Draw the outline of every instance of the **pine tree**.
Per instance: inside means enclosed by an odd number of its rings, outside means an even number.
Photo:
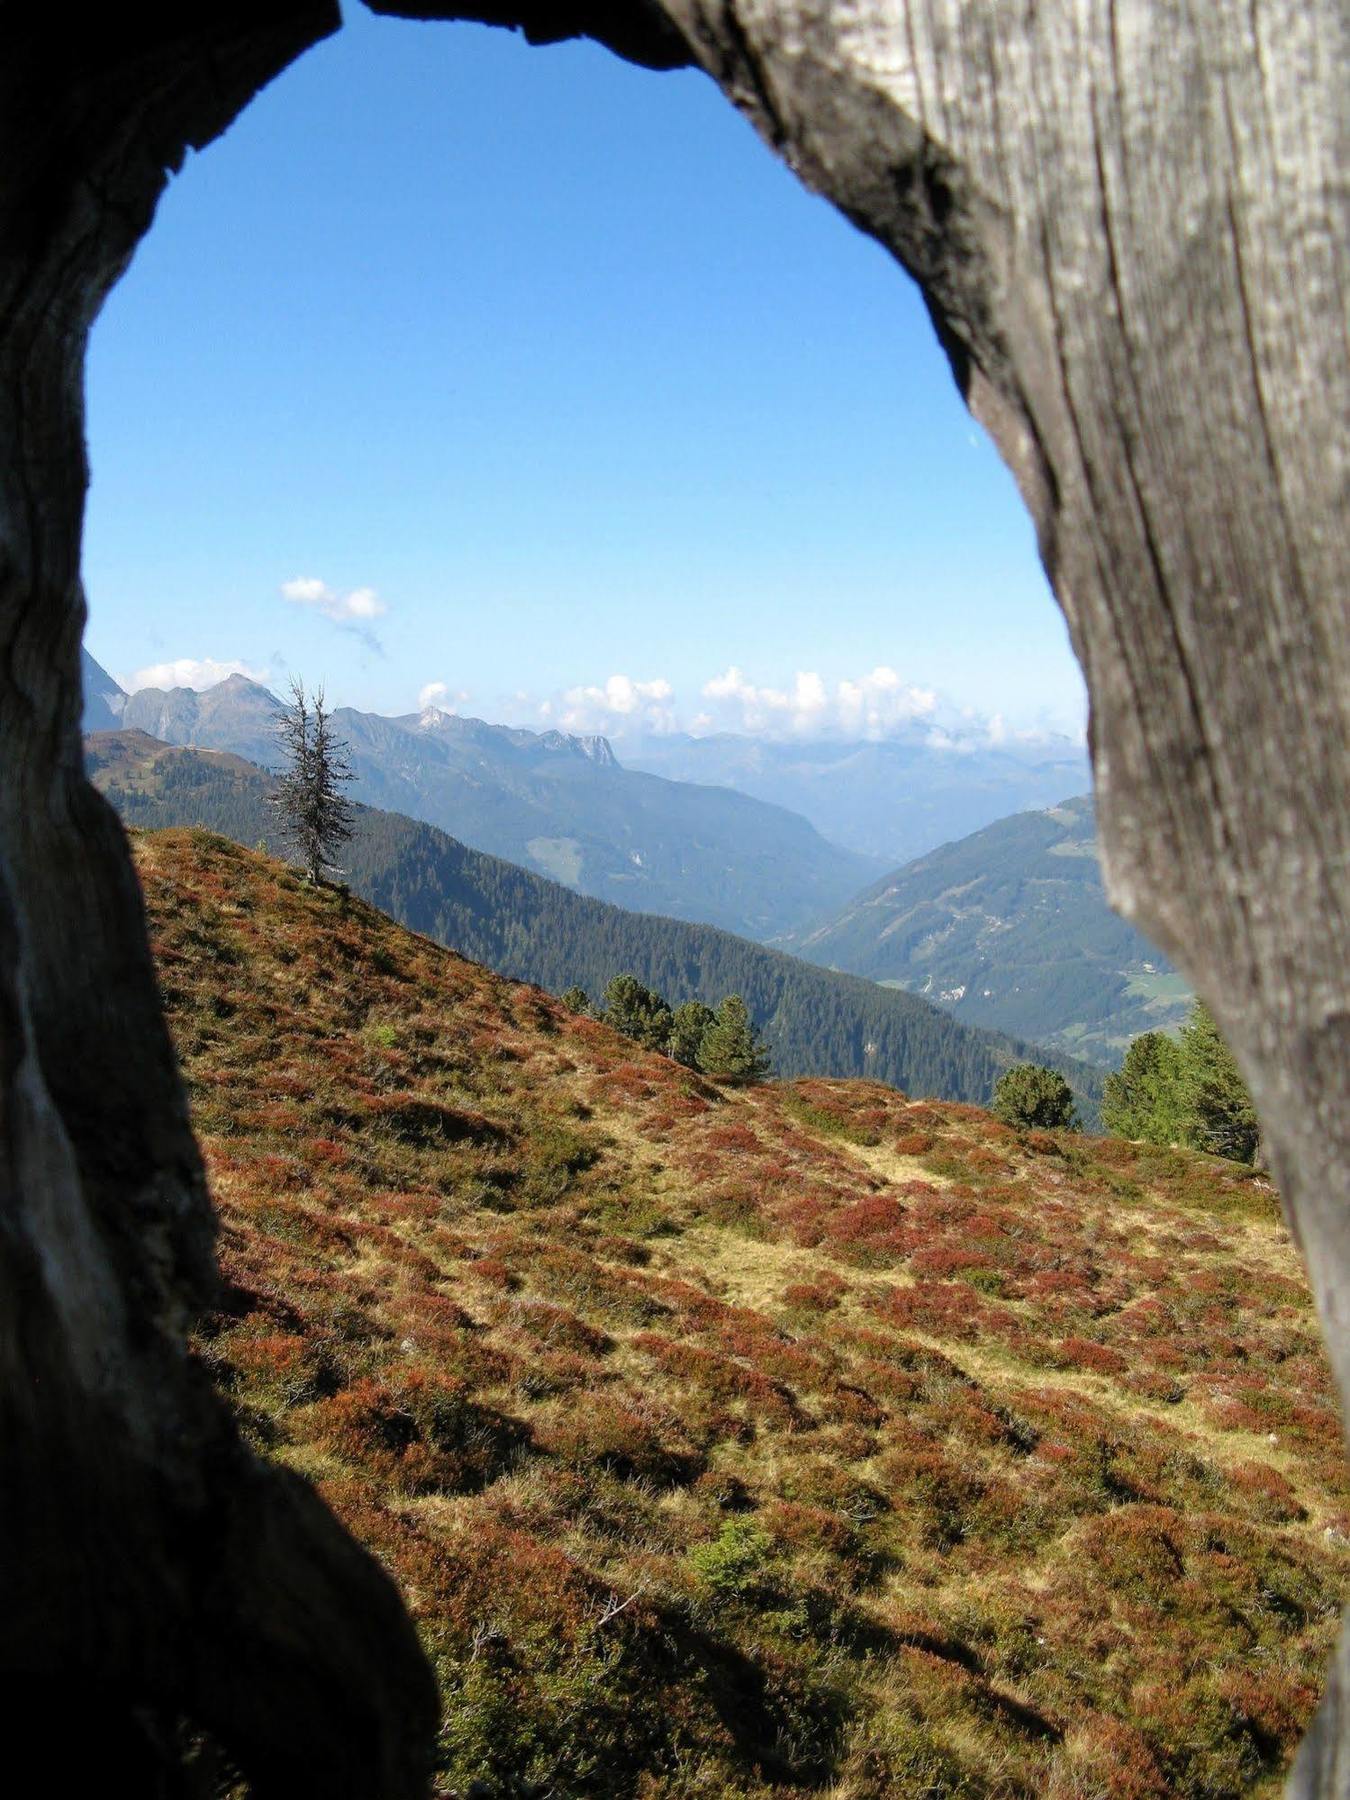
[[[611,1026],[649,1049],[663,1051],[667,1048],[672,1021],[671,1009],[663,997],[630,974],[621,974],[611,979],[605,990],[603,1017]]]
[[[291,706],[284,708],[277,725],[286,763],[270,800],[281,829],[294,847],[310,883],[321,884],[325,869],[335,869],[334,856],[353,835],[354,814],[341,789],[354,778],[346,744],[334,736],[322,688],[308,698],[302,681],[291,681]]]
[[[717,1079],[748,1082],[759,1079],[768,1072],[770,1058],[767,1049],[755,1030],[744,1001],[739,995],[731,994],[721,1002],[712,1021],[703,1033],[698,1052],[698,1068]]]
[[[691,1068],[698,1068],[700,1051],[704,1039],[715,1018],[713,1010],[698,1000],[689,1000],[674,1008],[667,1052],[677,1061]]]
[[[1102,1110],[1103,1121],[1110,1132],[1160,1143],[1178,1143],[1237,1161],[1254,1162],[1260,1157],[1260,1131],[1254,1105],[1237,1064],[1205,1003],[1195,1000],[1177,1043],[1161,1033],[1147,1033],[1132,1042],[1119,1074],[1106,1078]]]
[[[1255,1108],[1234,1056],[1223,1039],[1209,1009],[1197,999],[1181,1032],[1182,1088],[1187,1114],[1187,1139],[1194,1147],[1238,1161],[1253,1163],[1258,1153],[1260,1130]]]
[[[1119,1072],[1106,1077],[1101,1110],[1104,1128],[1113,1135],[1160,1144],[1186,1142],[1186,1105],[1183,1093],[1183,1052],[1178,1042],[1163,1032],[1153,1030],[1132,1040]]]
[[[578,985],[573,985],[565,989],[559,997],[563,1005],[575,1014],[584,1015],[590,1011],[589,997],[585,989]]]
[[[1066,1080],[1056,1071],[1039,1064],[1021,1063],[1010,1067],[996,1084],[991,1110],[996,1118],[1013,1126],[1046,1129],[1077,1127],[1078,1119],[1074,1095]]]

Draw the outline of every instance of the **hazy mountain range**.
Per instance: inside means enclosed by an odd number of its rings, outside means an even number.
[[[1087,787],[1091,776],[1085,749],[1066,737],[993,743],[977,738],[949,740],[926,724],[884,741],[779,742],[726,733],[697,738],[681,734],[648,738],[623,753],[629,765],[683,781],[720,784],[800,813],[831,841],[895,866],[1010,814],[1054,803]]]
[[[377,809],[360,808],[356,837],[342,858],[351,888],[401,922],[495,969],[559,992],[576,982],[598,997],[613,974],[631,972],[676,1003],[689,998],[714,1003],[730,992],[740,992],[768,1039],[778,1074],[869,1075],[913,1093],[986,1101],[996,1078],[1012,1062],[1042,1053],[1007,1036],[960,1023],[921,997],[822,968],[703,924],[637,913],[597,901],[500,859],[472,850],[431,825]],[[128,824],[153,827],[201,824],[249,847],[279,845],[266,772],[235,755],[170,747],[135,729],[90,736],[85,751],[91,777]],[[1053,1057],[1078,1091],[1085,1116],[1094,1116],[1101,1073],[1070,1057]]]
[[[1189,997],[1184,983],[1147,941],[1110,911],[1101,885],[1090,800],[1081,797],[1017,814],[933,847],[880,878],[876,861],[830,842],[803,816],[733,788],[622,767],[606,738],[514,729],[433,710],[396,717],[340,708],[333,717],[357,770],[353,796],[372,806],[441,828],[457,842],[631,911],[714,925],[853,976],[923,996],[966,1022],[1099,1062],[1116,1063],[1133,1034],[1178,1023]],[[912,743],[788,745],[724,737],[663,739],[666,766],[716,772],[728,782],[755,781],[779,793],[807,792],[823,818],[829,796],[876,801],[876,842],[940,833],[945,819],[975,816],[1041,784],[1075,775],[1073,745],[1063,745],[1043,763],[983,751],[943,752]],[[279,701],[263,686],[239,674],[205,691],[143,689],[129,696],[91,659],[85,658],[87,728],[123,727],[174,745],[226,751],[255,764],[276,765]],[[600,966],[572,945],[569,967],[527,961],[511,968],[542,982],[592,979]],[[436,896],[423,893],[418,928],[439,931]],[[484,940],[472,952],[500,968],[505,940]],[[653,980],[632,958],[622,966]],[[698,977],[674,983],[693,994]],[[852,829],[865,836],[861,809]]]
[[[964,1021],[996,1028],[1104,1061],[1117,1061],[1132,1035],[1181,1022],[1190,991],[1165,958],[1108,906],[1101,879],[1091,798],[1083,795],[1045,810],[1019,813],[907,864],[856,897],[830,921],[789,939],[789,947],[806,958],[916,992],[943,1005]]]
[[[343,707],[334,713],[334,726],[351,750],[354,798],[438,825],[466,844],[544,874],[582,893],[638,910],[709,923],[763,941],[829,914],[881,871],[877,861],[829,842],[802,816],[732,789],[688,783],[622,767],[605,738],[512,729],[435,710],[393,718]],[[279,761],[275,721],[282,704],[264,686],[238,674],[207,690],[145,688],[127,697],[95,662],[86,657],[87,729],[136,728],[173,745],[228,751],[269,767]]]

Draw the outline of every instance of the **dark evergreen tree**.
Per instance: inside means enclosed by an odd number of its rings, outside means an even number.
[[[719,1080],[754,1081],[765,1075],[770,1067],[770,1055],[754,1027],[744,1000],[736,993],[722,1000],[711,1023],[705,1029],[698,1049],[698,1067]]]
[[[702,1001],[690,1000],[682,1003],[674,1009],[668,1046],[669,1054],[676,1060],[690,1068],[698,1068],[701,1047],[705,1036],[715,1017],[713,1010]]]
[[[326,869],[335,869],[334,857],[353,836],[354,812],[341,789],[354,778],[345,743],[334,736],[322,687],[309,699],[300,680],[291,681],[291,704],[283,710],[277,725],[285,762],[270,800],[283,833],[298,857],[310,883],[319,884]]]
[[[605,989],[603,1018],[614,1028],[651,1050],[666,1051],[672,1022],[671,1008],[664,998],[630,974],[620,974],[611,979]]]
[[[1013,1066],[997,1081],[991,1110],[997,1118],[1012,1126],[1045,1129],[1076,1128],[1078,1119],[1073,1091],[1060,1073],[1042,1065],[1022,1063]]]
[[[563,991],[559,997],[563,1005],[575,1014],[587,1014],[590,1010],[589,997],[583,987],[574,984]]]
[[[1187,1139],[1194,1147],[1238,1161],[1252,1163],[1258,1156],[1260,1130],[1255,1107],[1234,1056],[1223,1039],[1208,1008],[1197,999],[1181,1033],[1182,1091],[1185,1106]]]
[[[1208,1008],[1196,999],[1177,1043],[1161,1033],[1146,1033],[1131,1044],[1120,1073],[1106,1078],[1101,1112],[1108,1131],[1160,1143],[1177,1143],[1242,1162],[1256,1162],[1260,1152],[1259,1122],[1246,1083]]]
[[[1176,1040],[1161,1031],[1144,1033],[1131,1042],[1120,1070],[1105,1079],[1102,1104],[1102,1120],[1107,1131],[1126,1138],[1164,1144],[1187,1142],[1187,1111],[1183,1088],[1184,1053]]]

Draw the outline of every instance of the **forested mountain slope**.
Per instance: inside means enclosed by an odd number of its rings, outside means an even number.
[[[809,1082],[722,1088],[399,927],[361,902],[203,833],[161,832],[136,842],[160,981],[222,1225],[223,1310],[203,1322],[198,1352],[261,1452],[307,1477],[399,1582],[436,1669],[444,1699],[437,1794],[635,1799],[1063,1800],[1270,1795],[1314,1706],[1347,1584],[1347,1487],[1333,1385],[1297,1257],[1269,1183],[1248,1169],[1192,1154],[1061,1134],[1015,1134],[973,1108],[914,1102],[873,1082]]]
[[[692,998],[714,1004],[729,992],[740,992],[766,1037],[780,1074],[868,1075],[917,1093],[985,1101],[1003,1068],[1031,1051],[1027,1045],[961,1025],[927,1002],[857,978],[829,972],[710,927],[629,912],[574,893],[514,865],[469,849],[434,828],[399,815],[362,808],[356,838],[343,857],[346,876],[354,890],[402,922],[507,974],[531,980],[557,993],[575,982],[598,996],[612,975],[631,972],[675,1003]],[[149,826],[203,824],[247,845],[279,843],[264,773],[241,758],[171,748],[137,732],[96,735],[87,741],[91,775],[128,823]],[[1057,1061],[1079,1093],[1086,1116],[1094,1118],[1101,1078],[1090,1067],[1062,1058]]]
[[[832,911],[881,871],[879,861],[828,842],[798,814],[729,788],[682,782],[622,767],[606,739],[509,728],[437,710],[392,717],[340,707],[333,727],[350,748],[356,799],[437,825],[468,845],[534,870],[579,891],[629,908],[711,923],[763,941]],[[280,759],[275,725],[281,704],[266,687],[237,674],[205,691],[141,689],[124,701],[121,723],[177,745],[226,750],[271,767]]]
[[[1105,895],[1098,861],[1092,800],[1085,795],[1039,811],[1023,812],[940,848],[883,878],[824,924],[786,939],[786,947],[811,960],[916,992],[943,1005],[964,1022],[1000,1029],[1107,1063],[1117,1062],[1131,1038],[1144,1031],[1180,1024],[1191,995],[1163,955],[1110,908]]]

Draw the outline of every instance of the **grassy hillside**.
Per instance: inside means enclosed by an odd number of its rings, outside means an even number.
[[[343,855],[346,877],[354,890],[406,924],[504,973],[534,981],[557,993],[576,982],[598,997],[613,974],[632,972],[676,1003],[693,997],[715,1005],[726,993],[741,992],[770,1044],[778,1072],[786,1074],[869,1075],[918,1092],[974,1101],[987,1099],[1001,1071],[1030,1047],[962,1026],[923,1000],[823,970],[707,926],[633,913],[580,895],[515,866],[466,847],[437,829],[396,814],[361,808],[356,838]],[[128,823],[149,826],[203,824],[248,845],[275,843],[275,821],[266,804],[268,778],[254,765],[227,754],[174,749],[136,731],[96,736],[86,744],[91,775]],[[1091,1120],[1101,1091],[1099,1073],[1070,1059],[1060,1062]]]
[[[829,921],[788,941],[788,947],[811,960],[904,988],[938,1002],[963,1021],[1032,1039],[1067,1053],[1117,1063],[1132,1036],[1181,1023],[1191,996],[1184,982],[1141,934],[1114,913],[1107,902],[1098,861],[1092,800],[1084,795],[1044,810],[1019,813],[913,861],[869,888]]]
[[[161,981],[221,1216],[226,1298],[199,1347],[259,1447],[309,1478],[400,1581],[443,1683],[442,1793],[640,1800],[951,1797],[967,1800],[1218,1800],[1277,1791],[1277,1777],[1311,1712],[1346,1586],[1350,1504],[1331,1383],[1301,1272],[1268,1183],[1235,1164],[1068,1134],[1017,1136],[971,1107],[912,1102],[878,1083],[813,1081],[724,1090],[401,928],[365,905],[201,832],[161,832],[136,839]]]

